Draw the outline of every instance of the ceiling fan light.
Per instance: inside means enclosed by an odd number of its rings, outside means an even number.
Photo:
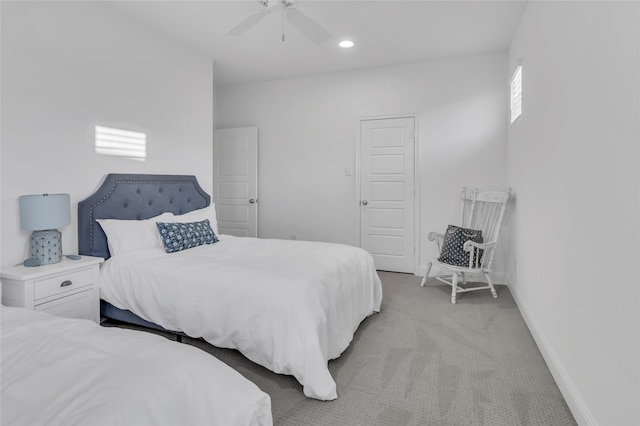
[[[342,48],[346,48],[344,49],[350,48],[354,46],[354,42],[350,40],[344,40],[340,42],[339,45]]]

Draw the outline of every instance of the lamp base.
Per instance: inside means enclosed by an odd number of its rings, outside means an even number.
[[[57,230],[44,230],[42,231],[35,231],[31,234],[30,241],[30,254],[31,258],[38,259],[41,265],[59,263],[62,259],[61,233]]]

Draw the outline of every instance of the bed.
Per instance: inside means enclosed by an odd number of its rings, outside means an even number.
[[[2,325],[1,345],[2,349],[1,423],[17,425],[57,424],[104,425],[272,425],[270,397],[224,363],[196,348],[174,342],[153,334],[110,327],[101,327],[91,321],[64,318],[20,308],[0,306]]]
[[[183,333],[194,338],[203,338],[214,346],[237,349],[249,359],[277,373],[291,375],[300,382],[307,397],[323,400],[337,399],[336,385],[328,370],[328,361],[338,357],[349,345],[358,326],[367,316],[379,311],[382,298],[381,284],[371,256],[360,248],[328,243],[233,237],[229,235],[217,235],[215,211],[208,194],[203,191],[194,176],[110,174],[97,191],[78,205],[80,254],[107,258],[101,273],[101,296],[103,300],[103,314],[116,319]],[[172,253],[166,253],[158,242],[156,222],[193,223],[204,218],[209,221],[219,241]],[[121,230],[115,235],[105,224],[116,225]]]

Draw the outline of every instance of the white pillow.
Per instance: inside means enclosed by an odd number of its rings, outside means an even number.
[[[209,206],[180,215],[175,215],[169,220],[161,222],[174,223],[178,222],[183,223],[198,222],[209,218],[210,225],[217,237],[218,234],[218,230],[216,214],[215,205],[212,201]]]
[[[151,248],[163,248],[156,223],[157,221],[164,222],[171,221],[174,216],[172,213],[163,213],[150,219],[140,220],[97,219],[97,221],[105,232],[109,249],[111,256],[119,255],[124,253]]]

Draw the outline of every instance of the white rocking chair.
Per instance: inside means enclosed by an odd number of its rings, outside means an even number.
[[[424,287],[433,264],[451,274],[446,276],[435,276],[438,280],[452,286],[451,301],[455,305],[457,294],[476,290],[489,289],[494,298],[498,297],[490,277],[492,263],[502,223],[511,195],[511,189],[505,192],[492,191],[488,192],[480,192],[463,188],[462,193],[461,218],[460,227],[481,230],[485,243],[478,243],[471,241],[465,241],[463,249],[470,253],[468,266],[457,266],[442,262],[437,259],[430,259],[427,263],[427,269],[420,285]],[[458,280],[462,278],[462,283],[466,284],[468,274],[483,274],[487,282],[487,286],[469,287],[458,287]],[[440,253],[445,235],[431,231],[427,236],[430,241],[436,241]],[[476,255],[477,250],[484,250],[484,253]]]

